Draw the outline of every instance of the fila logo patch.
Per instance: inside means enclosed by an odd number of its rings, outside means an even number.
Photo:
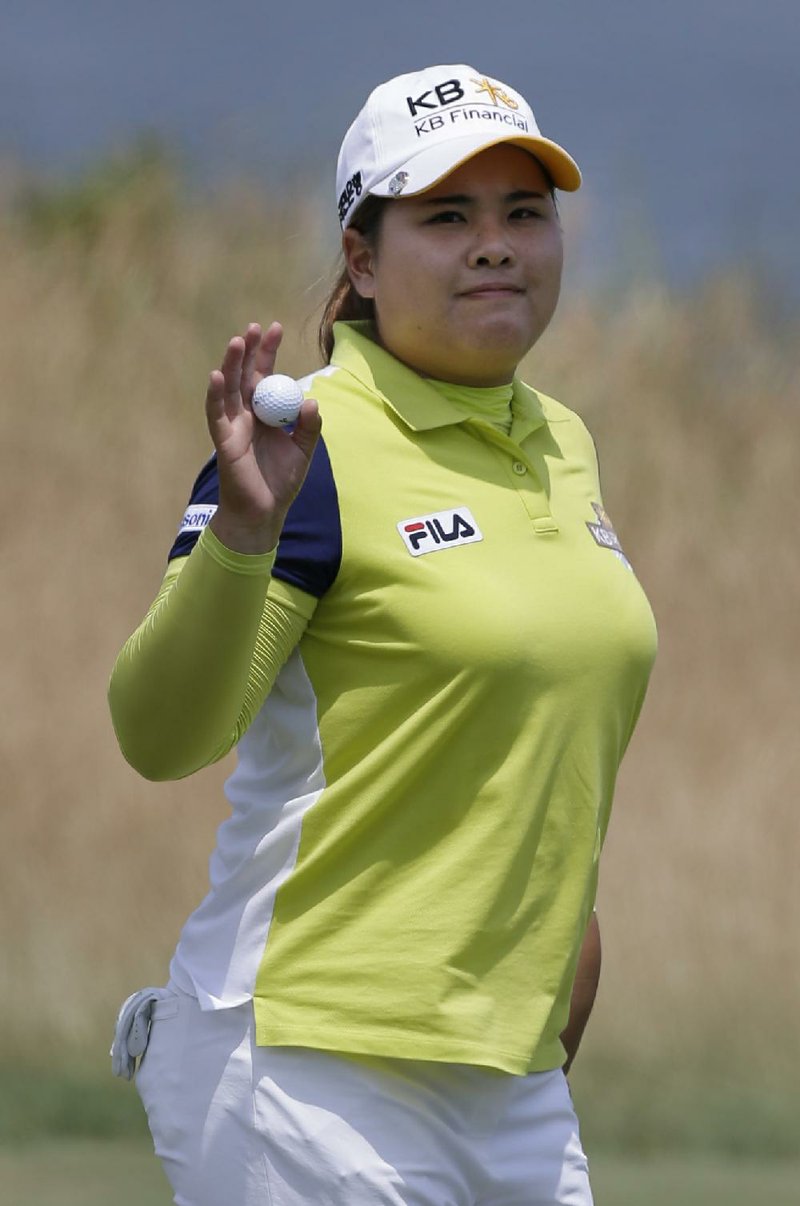
[[[483,536],[470,510],[465,505],[457,508],[399,521],[397,528],[409,552],[415,557],[457,546],[482,541]]]
[[[193,504],[188,506],[179,528],[179,535],[188,532],[200,532],[207,526],[217,509],[217,504]]]

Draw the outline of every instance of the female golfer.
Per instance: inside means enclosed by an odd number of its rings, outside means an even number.
[[[551,320],[559,294],[563,240],[553,190],[578,188],[579,170],[563,148],[541,136],[528,103],[515,90],[464,65],[446,65],[393,79],[373,92],[343,141],[336,190],[346,266],[324,313],[321,337],[327,365],[303,381],[306,398],[293,433],[260,425],[250,408],[254,385],[274,368],[281,332],[277,324],[232,338],[208,386],[206,411],[215,453],[198,477],[158,598],[116,662],[109,693],[123,754],[149,779],[184,777],[238,747],[238,764],[226,786],[232,814],[220,827],[208,896],[185,924],[165,988],[135,994],[121,1011],[114,1048],[116,1070],[136,1076],[154,1139],[180,1206],[586,1206],[592,1195],[564,1072],[591,1007],[600,953],[593,913],[598,867],[618,767],[642,703],[655,646],[652,614],[602,506],[593,441],[577,415],[519,381],[515,369]]]

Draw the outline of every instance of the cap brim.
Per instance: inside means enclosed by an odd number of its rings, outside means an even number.
[[[580,188],[582,178],[578,166],[561,146],[543,137],[521,137],[510,134],[493,138],[477,133],[424,149],[404,163],[398,165],[383,179],[370,186],[368,192],[378,196],[412,196],[423,192],[432,187],[481,151],[493,146],[506,143],[524,148],[538,159],[548,171],[555,187],[570,193]],[[391,185],[400,170],[408,174],[408,179],[400,190],[393,190]]]

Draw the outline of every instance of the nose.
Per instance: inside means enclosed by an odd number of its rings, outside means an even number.
[[[495,219],[487,219],[481,222],[476,231],[476,235],[468,254],[469,267],[481,268],[507,266],[514,262],[514,252],[505,224]]]

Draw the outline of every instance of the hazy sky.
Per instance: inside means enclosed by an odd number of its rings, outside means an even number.
[[[580,255],[608,270],[623,272],[637,254],[656,259],[680,280],[727,259],[749,256],[800,288],[800,157],[796,147],[800,110],[800,0],[458,0],[349,1],[338,6],[313,0],[276,4],[258,0],[2,0],[0,47],[0,153],[52,172],[72,172],[144,129],[156,130],[180,148],[198,174],[214,178],[245,168],[278,185],[292,166],[313,166],[319,173],[321,196],[332,195],[335,160],[341,136],[370,89],[388,76],[429,64],[464,62],[513,84],[530,99],[542,130],[564,144],[583,168],[586,188],[563,204],[584,231]],[[645,253],[651,231],[659,246]]]

